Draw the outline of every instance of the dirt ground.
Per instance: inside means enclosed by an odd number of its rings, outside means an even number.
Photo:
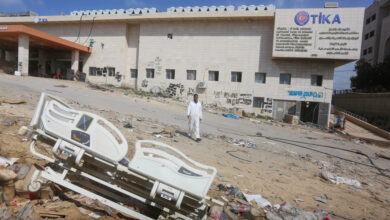
[[[70,105],[75,108],[95,113],[107,119],[119,128],[129,143],[128,158],[133,157],[135,141],[144,139],[161,141],[178,149],[194,160],[217,168],[218,173],[209,192],[210,196],[220,200],[222,196],[228,197],[224,191],[219,191],[217,184],[228,184],[239,188],[240,192],[251,194],[260,194],[274,205],[281,204],[286,201],[300,209],[311,211],[318,209],[327,211],[332,219],[390,219],[390,178],[380,175],[378,171],[372,167],[367,159],[361,155],[341,151],[336,155],[329,155],[324,158],[319,158],[310,154],[301,154],[284,148],[283,143],[259,137],[243,137],[243,139],[251,139],[256,140],[256,148],[249,148],[235,145],[229,142],[229,137],[203,133],[202,143],[198,143],[181,134],[187,132],[175,127],[176,133],[174,137],[163,136],[159,138],[152,134],[162,130],[169,125],[137,116],[96,109],[70,100]],[[28,126],[38,99],[39,94],[25,94],[13,97],[18,100],[25,100],[26,104],[12,105],[14,104],[0,104],[0,155],[6,157],[17,157],[20,164],[26,162],[43,165],[44,161],[39,160],[32,155],[29,150],[29,140],[25,140],[16,133],[21,126]],[[55,212],[66,213],[66,219],[82,219],[93,218],[82,212],[76,202],[59,201],[54,198],[41,201],[40,208]],[[346,143],[355,142],[337,134],[302,126],[292,127],[286,125],[285,129],[291,130],[297,134],[307,136],[308,143],[324,140],[334,140],[341,149]],[[346,184],[336,185],[318,175],[325,169],[335,175],[358,180],[361,184],[360,189]],[[386,155],[390,155],[390,149],[368,144],[363,144],[368,148]],[[315,201],[313,196],[326,196],[326,203]],[[351,162],[335,157],[353,158],[361,164]],[[17,198],[18,205],[24,204],[29,200]],[[123,127],[127,123],[131,123],[134,128],[130,129]],[[102,216],[102,219],[120,218],[116,216]],[[381,163],[390,163],[382,158],[374,161],[382,160]],[[255,123],[271,123],[266,121],[256,121]],[[58,204],[65,207],[58,209]]]

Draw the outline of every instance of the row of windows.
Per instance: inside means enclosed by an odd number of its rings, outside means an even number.
[[[102,75],[106,76],[106,75],[114,77],[115,75],[115,68],[113,67],[106,67],[102,68],[94,67],[89,67],[89,75],[92,76],[102,76]]]
[[[291,85],[291,74],[289,73],[281,73],[280,76],[279,80],[279,84]],[[311,85],[314,86],[322,86],[322,81],[323,79],[322,75],[311,75]],[[242,72],[238,72],[235,71],[231,72],[231,82],[236,82],[241,83],[242,81]],[[255,73],[255,83],[259,83],[264,84],[266,83],[266,73]],[[219,71],[209,71],[208,80],[211,81],[219,81]],[[196,70],[187,70],[187,80],[196,80]],[[175,79],[175,70],[173,69],[166,69],[166,79]],[[155,70],[147,67],[146,72],[146,78],[154,78],[155,76]],[[138,76],[138,70],[136,69],[131,69],[131,77],[133,78],[137,78]]]
[[[374,36],[375,32],[374,30],[370,32],[365,34],[365,40],[366,40]]]
[[[372,22],[376,20],[376,14],[373,14],[372,16],[366,19],[366,24],[370,24],[368,23]]]
[[[363,54],[364,55],[371,54],[373,49],[372,47],[367,48],[369,49],[364,49]]]

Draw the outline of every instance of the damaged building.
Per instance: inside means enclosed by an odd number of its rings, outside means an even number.
[[[0,17],[0,38],[1,60],[15,64],[18,73],[25,75],[71,79],[76,73],[85,73],[88,81],[95,83],[109,84],[187,99],[191,99],[193,94],[198,93],[203,103],[229,108],[236,108],[272,117],[280,121],[287,115],[295,115],[305,122],[310,122],[324,126],[328,125],[333,86],[334,68],[352,61],[359,59],[364,8],[275,9],[273,5],[261,6],[185,7],[170,8],[165,12],[158,12],[155,8],[143,9],[72,11],[70,15],[52,16]]]

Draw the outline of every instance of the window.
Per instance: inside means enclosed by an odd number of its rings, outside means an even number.
[[[154,78],[154,69],[146,69],[146,78]]]
[[[367,49],[366,49],[363,51],[363,55],[366,55],[367,53]]]
[[[369,47],[368,50],[368,54],[372,53],[372,47]]]
[[[323,76],[321,75],[311,75],[311,85],[314,86],[322,86]]]
[[[284,84],[289,85],[291,84],[291,74],[287,73],[281,73],[280,76],[280,84]]]
[[[131,78],[137,78],[138,76],[138,70],[136,69],[132,69],[130,70],[131,74]]]
[[[366,20],[366,24],[369,24],[370,22],[370,18],[367,18]]]
[[[96,67],[89,67],[89,75],[92,76],[96,76]]]
[[[264,102],[264,97],[253,97],[253,107],[258,108],[263,108]]]
[[[265,84],[266,82],[266,73],[255,73],[255,83],[260,83]]]
[[[115,68],[111,67],[107,67],[108,75],[111,76],[115,76]]]
[[[166,69],[166,78],[169,79],[175,79],[175,70],[173,69]]]
[[[196,80],[196,70],[187,70],[187,80]]]
[[[374,14],[373,16],[372,14],[371,21],[374,21],[376,18],[376,14]]]
[[[369,37],[369,34],[367,34],[369,33],[365,34],[365,39],[366,41]]]
[[[103,68],[96,68],[96,75],[98,76],[102,76]]]
[[[231,82],[242,82],[242,72],[231,72]]]
[[[374,30],[370,32],[370,37],[373,37],[375,32]]]
[[[219,71],[209,71],[209,81],[218,81],[219,79]]]

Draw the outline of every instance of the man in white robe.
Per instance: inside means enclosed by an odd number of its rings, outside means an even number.
[[[194,134],[197,142],[201,141],[199,129],[199,125],[201,120],[202,120],[202,106],[199,100],[198,101],[198,96],[196,93],[194,96],[194,100],[189,103],[187,110],[187,116],[189,120],[189,137],[192,137],[193,132]]]

